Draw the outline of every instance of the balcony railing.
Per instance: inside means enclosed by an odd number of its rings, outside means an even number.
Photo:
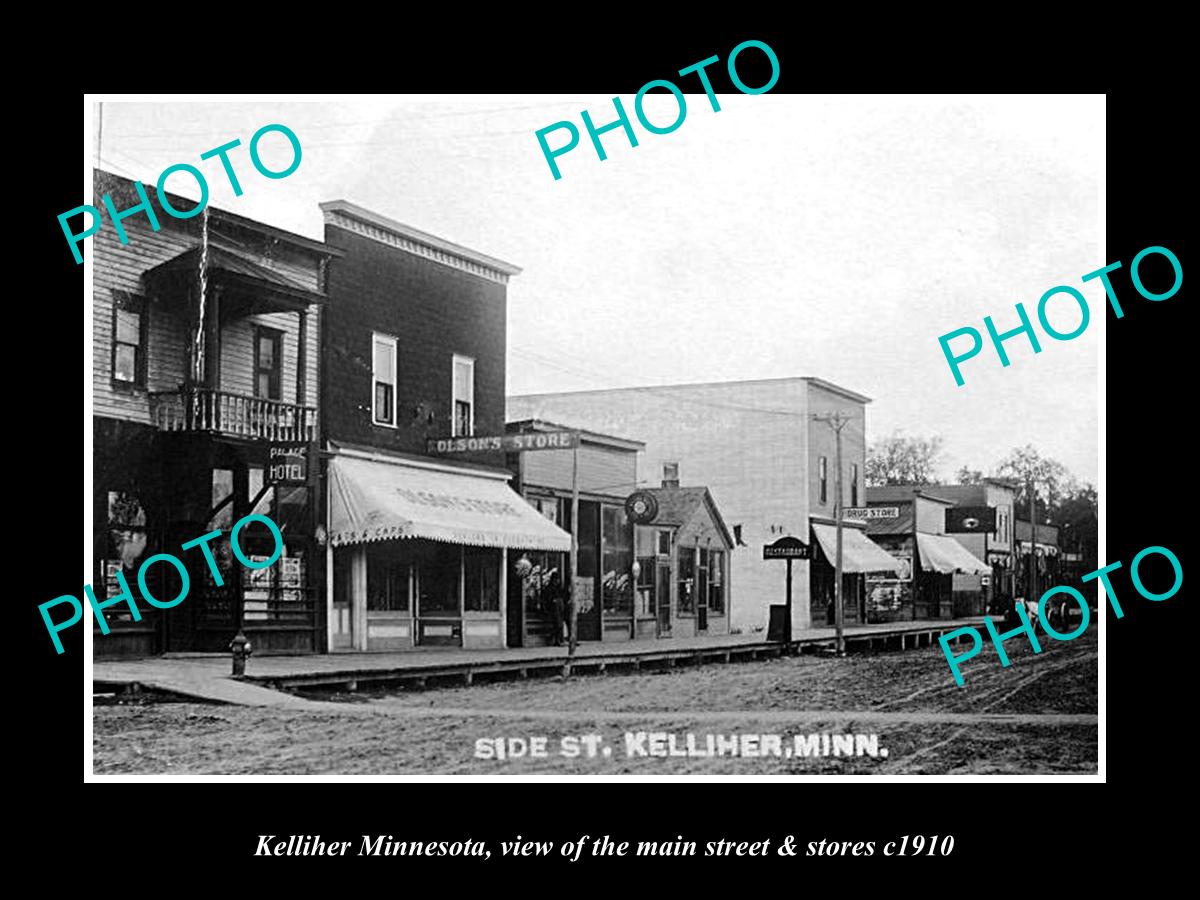
[[[184,387],[175,391],[151,392],[150,397],[152,421],[160,431],[211,432],[226,435],[275,441],[310,441],[315,438],[316,409],[269,399],[250,397],[202,387]]]

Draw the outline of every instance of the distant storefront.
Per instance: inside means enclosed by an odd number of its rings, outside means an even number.
[[[868,622],[868,584],[870,578],[882,575],[898,577],[905,569],[904,563],[891,555],[869,537],[862,523],[842,523],[842,592],[843,621],[846,625]],[[813,517],[811,528],[813,549],[810,567],[810,619],[814,626],[832,625],[835,621],[836,587],[837,529],[833,520],[823,521]]]
[[[954,607],[953,579],[955,575],[987,575],[991,570],[953,538],[944,534],[945,510],[953,506],[953,502],[912,486],[885,486],[867,488],[867,503],[877,514],[867,520],[867,529],[872,538],[903,564],[901,571],[893,575],[871,575],[867,581],[867,621],[882,622],[951,618],[962,613]]]

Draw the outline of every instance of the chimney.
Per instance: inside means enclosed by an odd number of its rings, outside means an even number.
[[[662,488],[679,488],[680,484],[679,477],[679,466],[677,462],[664,462],[662,466]]]

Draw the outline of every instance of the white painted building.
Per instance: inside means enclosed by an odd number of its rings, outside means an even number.
[[[731,628],[747,631],[766,628],[770,604],[784,602],[786,563],[762,558],[762,546],[788,533],[813,546],[817,562],[795,562],[792,628],[824,623],[824,600],[818,600],[817,617],[810,615],[810,570],[823,564],[811,526],[815,523],[832,524],[836,479],[834,431],[812,416],[840,413],[851,420],[843,431],[843,500],[846,505],[865,506],[865,407],[870,398],[817,378],[794,378],[510,396],[507,403],[507,420],[537,418],[644,442],[646,448],[639,454],[638,481],[645,488],[676,480],[683,486],[706,486],[739,544],[731,555]]]

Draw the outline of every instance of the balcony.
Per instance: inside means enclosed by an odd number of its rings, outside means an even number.
[[[253,439],[286,442],[306,442],[314,440],[316,435],[316,409],[269,399],[245,396],[209,388],[186,386],[174,391],[150,393],[151,419],[160,431],[181,432],[205,432]]]

